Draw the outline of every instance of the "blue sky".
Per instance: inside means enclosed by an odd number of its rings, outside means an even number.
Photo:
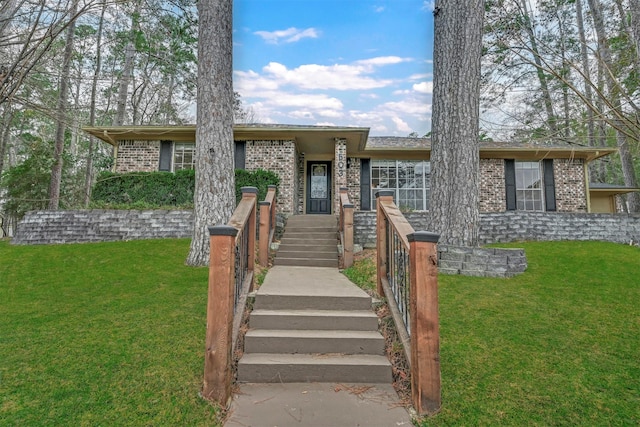
[[[414,131],[422,135],[430,129],[432,83],[433,26],[432,0],[234,0],[234,87],[241,95],[244,104],[252,108],[258,121],[262,123],[350,126],[370,127],[370,135],[392,135],[405,136]]]

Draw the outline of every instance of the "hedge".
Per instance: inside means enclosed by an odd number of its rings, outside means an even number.
[[[92,192],[92,208],[139,209],[165,208],[169,207],[192,208],[195,183],[195,170],[182,170],[174,173],[166,172],[140,172],[124,173],[102,172],[99,176]],[[264,200],[268,185],[279,185],[279,178],[275,173],[259,169],[253,172],[237,169],[235,173],[236,191],[236,198],[238,202],[241,196],[241,186],[254,186],[258,188],[258,200]]]

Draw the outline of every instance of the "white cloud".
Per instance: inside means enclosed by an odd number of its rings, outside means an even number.
[[[299,41],[305,38],[318,38],[320,34],[318,30],[314,28],[300,29],[292,27],[285,30],[267,31],[257,31],[253,34],[260,36],[266,43],[273,44],[277,44],[281,42],[287,43],[291,43]]]
[[[431,109],[430,102],[432,86],[431,75],[414,69],[414,75],[402,74],[402,70],[388,70],[384,67],[415,61],[411,58],[396,56],[375,56],[346,63],[339,61],[333,65],[315,64],[290,65],[283,62],[270,62],[259,70],[235,71],[234,76],[234,89],[238,91],[247,105],[253,108],[262,123],[310,124],[369,127],[371,135],[407,135],[414,130],[422,134],[426,132]],[[389,72],[395,72],[392,78]]]
[[[388,132],[388,128],[383,124],[377,124],[370,127],[372,133],[380,134],[384,134]]]
[[[263,68],[264,75],[276,81],[281,85],[292,85],[302,89],[322,89],[327,90],[331,89],[342,90],[365,90],[384,87],[393,83],[393,81],[388,79],[377,79],[366,75],[374,71],[373,69],[367,66],[337,64],[329,66],[314,64],[306,64],[289,70],[285,65],[276,62],[272,62]]]
[[[413,131],[409,125],[403,120],[398,117],[394,116],[395,117],[391,117],[391,119],[394,123],[395,124],[398,131],[404,133],[410,133]]]
[[[378,57],[361,60],[356,61],[355,64],[370,67],[398,64],[404,62],[411,62],[413,58],[404,58],[396,56],[381,56],[383,57]]]
[[[263,91],[281,90],[284,86],[292,86],[298,89],[307,90],[367,90],[384,88],[395,83],[392,79],[375,77],[378,67],[410,61],[412,59],[392,56],[385,56],[356,61],[350,64],[321,65],[317,64],[304,64],[294,68],[290,68],[278,62],[271,62],[264,67],[260,73],[252,70],[246,71],[235,71],[235,88],[244,97],[252,97]],[[366,96],[374,98],[376,94],[370,94]]]
[[[349,116],[355,119],[363,121],[370,121],[379,119],[377,114],[373,114],[369,112],[364,112],[352,110],[353,111],[349,111]]]
[[[379,111],[387,111],[396,113],[401,116],[407,116],[409,115],[419,117],[423,117],[431,112],[431,105],[424,100],[411,98],[393,102],[389,102],[379,105],[377,109]]]
[[[419,74],[412,74],[409,78],[409,80],[414,81],[419,80],[423,80],[428,79],[433,77],[432,73],[423,73]]]
[[[433,92],[433,82],[431,81],[427,81],[419,83],[413,85],[412,88],[417,92],[425,94],[432,94]]]
[[[423,10],[434,11],[435,7],[435,0],[427,0],[423,1]]]
[[[383,12],[385,9],[385,7],[383,6],[374,6],[374,12],[379,13]]]
[[[316,121],[315,126],[336,126],[336,124],[332,122],[317,122]]]
[[[342,102],[338,99],[324,94],[294,94],[283,92],[276,92],[278,93],[264,94],[266,99],[263,103],[270,106],[307,108],[313,110],[342,110],[343,106]]]
[[[328,109],[324,109],[326,110],[321,110],[317,111],[317,114],[324,117],[333,118],[341,118],[345,115],[340,111]]]
[[[313,119],[315,118],[313,114],[309,111],[303,110],[299,110],[295,111],[292,111],[288,113],[289,116],[300,119]]]

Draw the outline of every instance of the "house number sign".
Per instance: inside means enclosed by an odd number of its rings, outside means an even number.
[[[339,153],[338,156],[337,169],[337,173],[338,177],[344,177],[346,173],[346,157],[343,153]]]

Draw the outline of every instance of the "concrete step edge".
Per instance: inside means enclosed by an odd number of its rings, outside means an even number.
[[[256,363],[281,364],[300,364],[323,365],[339,364],[359,366],[367,365],[370,366],[391,366],[391,364],[385,355],[370,355],[368,354],[356,355],[337,353],[298,353],[294,354],[276,353],[245,353],[239,361],[240,364]]]
[[[377,315],[371,310],[319,310],[309,309],[293,310],[295,309],[287,310],[254,309],[251,313],[251,315],[280,316],[307,316],[330,317],[356,317],[367,318],[372,317],[377,319]]]
[[[283,338],[336,339],[364,339],[377,341],[384,340],[381,334],[377,331],[330,330],[307,330],[285,329],[250,329],[245,333],[245,338],[257,337],[264,338]]]

